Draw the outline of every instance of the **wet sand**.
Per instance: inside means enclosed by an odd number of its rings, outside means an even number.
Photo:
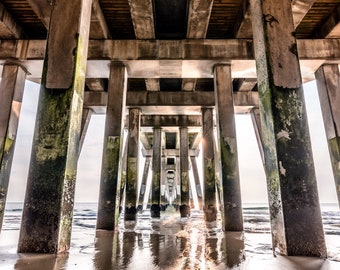
[[[142,217],[136,222],[120,222],[118,232],[96,231],[92,228],[84,229],[73,229],[71,249],[68,254],[53,255],[35,254],[16,254],[16,248],[19,234],[19,230],[4,230],[0,236],[0,269],[54,270],[61,269],[96,269],[100,270],[111,269],[223,269],[238,269],[257,270],[261,269],[314,270],[333,270],[340,269],[340,237],[336,235],[326,235],[329,256],[327,260],[316,258],[301,257],[273,256],[270,246],[271,239],[269,233],[225,233],[221,231],[219,225],[214,223],[205,224],[199,216],[189,219],[181,219],[175,214],[171,213],[158,220],[151,219],[147,216]]]

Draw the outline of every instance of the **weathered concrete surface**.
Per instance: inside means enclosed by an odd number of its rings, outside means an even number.
[[[90,123],[90,122],[93,112],[91,109],[85,108],[84,107],[82,114],[81,127],[79,143],[79,152],[78,156],[80,156],[85,138],[87,133],[88,127]]]
[[[261,124],[262,131],[270,210],[273,245],[273,250],[288,255],[319,256],[326,257],[326,250],[317,190],[315,174],[302,87],[296,42],[294,35],[294,28],[290,1],[280,0],[251,0],[252,21],[254,36],[254,40],[258,79],[258,86],[260,98]]]
[[[122,164],[122,158],[123,130],[124,125],[123,121],[124,117],[126,98],[127,76],[125,67],[123,65],[112,63],[111,68],[109,83],[107,108],[105,125],[104,142],[100,188],[98,207],[97,224],[96,229],[114,230],[117,223],[119,213],[118,213],[120,194],[120,176]]]
[[[10,13],[6,10],[4,6],[0,2],[0,39],[16,39],[23,38],[24,36],[24,32],[20,25],[19,25]]]
[[[194,78],[183,78],[182,81],[182,91],[194,91],[195,89],[197,80]]]
[[[144,166],[142,179],[140,191],[139,195],[138,206],[138,210],[142,210],[146,193],[147,180],[148,178],[150,166],[152,158],[151,156],[146,156]]]
[[[150,0],[129,0],[132,22],[133,22],[135,33],[137,39],[154,39],[155,37],[154,25],[153,12],[152,1]]]
[[[152,173],[151,196],[151,217],[160,217],[160,213],[161,193],[161,156],[162,148],[161,141],[162,143],[161,137],[162,131],[160,127],[155,127],[153,130],[153,144],[152,167]]]
[[[174,191],[174,198],[173,203],[175,206],[179,206],[180,204],[181,199],[181,195],[180,190],[181,190],[180,183],[181,185],[180,162],[180,157],[176,157],[175,160],[175,166]]]
[[[252,31],[251,14],[249,4],[249,0],[245,0],[247,1],[243,1],[241,8],[241,12],[239,12],[239,17],[235,24],[234,31],[234,36],[238,38],[252,38],[253,33]],[[291,0],[292,13],[294,22],[294,27],[297,28],[300,23],[305,16],[316,0]]]
[[[338,200],[339,206],[340,204],[340,133],[340,105],[339,101],[340,81],[339,69],[338,65],[329,65],[324,65],[317,70],[315,74],[321,107],[329,150],[332,166]]]
[[[198,200],[198,205],[200,210],[203,210],[203,204],[204,206],[203,198],[203,194],[201,185],[199,177],[198,168],[195,156],[190,156],[190,159],[193,172],[195,183],[194,181]]]
[[[91,1],[71,1],[61,0],[54,6],[50,24],[51,30],[55,34],[49,36],[47,53],[45,63],[45,67],[42,79],[36,123],[24,208],[19,240],[18,252],[56,253],[68,250],[70,244],[74,194],[81,120],[83,105],[83,94],[85,81],[86,59],[88,44],[89,21],[91,9]],[[68,77],[60,76],[58,80],[66,80],[58,82],[58,86],[65,86],[64,88],[56,90],[47,87],[46,81],[47,77],[51,78],[53,74],[47,74],[53,70],[47,68],[51,62],[58,66],[59,71],[63,70],[64,62],[59,62],[60,58],[67,58],[69,67],[63,71],[71,72],[71,81]],[[63,56],[51,52],[50,44],[59,45],[64,42],[73,44],[76,50],[61,52]],[[70,17],[77,18],[77,20],[65,19]]]
[[[259,150],[263,165],[265,161],[263,149],[263,140],[261,130],[261,125],[260,112],[259,108],[254,107],[250,112],[251,117],[253,125],[256,138],[258,145]]]
[[[147,91],[143,92],[141,91],[131,92],[129,90],[127,100],[127,106],[151,106],[155,105],[166,106],[213,106],[214,102],[213,95],[209,92],[164,92],[159,92]]]
[[[340,6],[338,6],[338,7],[334,9],[330,16],[326,19],[324,23],[320,25],[318,29],[316,31],[315,36],[321,38],[339,38],[340,36],[340,25],[339,21],[340,13]]]
[[[294,24],[294,28],[297,28],[300,23],[305,16],[316,1],[317,0],[292,0],[291,3],[293,18]]]
[[[47,30],[49,27],[51,11],[51,8],[52,6],[49,1],[43,0],[27,0],[27,1],[32,8],[33,10],[44,25],[46,28]]]
[[[129,78],[213,78],[213,66],[218,63],[232,61],[232,78],[256,78],[255,66],[252,40],[237,39],[229,39],[225,40],[178,40],[174,41],[160,40],[90,40],[86,78],[109,78],[109,64],[111,60],[123,62],[127,66]],[[302,73],[304,81],[313,80],[315,70],[326,61],[340,61],[339,39],[303,39],[297,41],[297,49],[299,53]],[[46,44],[45,40],[1,40],[0,47],[0,62],[9,58],[21,60],[31,74],[27,78],[38,80],[41,76],[42,66]]]
[[[203,169],[204,201],[204,205],[203,207],[206,221],[215,221],[217,217],[216,198],[216,181],[215,164],[214,141],[213,108],[202,108],[202,150],[203,154],[202,158],[203,162]]]
[[[233,97],[233,91],[230,65],[219,65],[215,67],[215,81],[215,94],[216,104],[215,108],[216,112],[216,119],[218,130],[218,160],[220,160],[221,166],[221,170],[223,197],[222,199],[223,203],[224,221],[223,223],[225,231],[243,231],[243,226],[242,209],[240,183],[239,175],[238,158],[234,110]]]
[[[123,153],[121,157],[121,164],[122,164],[120,172],[121,178],[119,203],[118,202],[117,208],[119,205],[119,210],[123,209],[124,207],[123,203],[126,186],[127,165],[127,151],[128,145],[127,138],[126,138],[128,135],[124,127],[123,138],[124,143],[123,146]],[[116,217],[117,217],[118,220],[118,214]]]
[[[164,149],[163,148],[162,153],[163,158],[164,156],[179,157],[180,155],[180,150],[178,149]],[[188,156],[190,156],[197,157],[199,154],[199,149],[189,149],[188,152]],[[152,150],[147,150],[143,149],[142,152],[143,155],[146,156],[152,156]],[[164,130],[164,128],[161,129]],[[173,129],[172,130],[173,132]]]
[[[172,125],[176,126],[184,125],[187,120],[189,126],[195,126],[196,124],[191,121],[197,121],[190,116],[186,121],[184,113],[185,114],[194,114],[199,115],[200,113],[201,106],[215,106],[214,92],[203,92],[199,91],[191,92],[149,92],[127,91],[127,106],[137,106],[143,109],[143,113],[154,115],[164,114],[163,115],[154,119],[155,123],[159,121],[163,122],[169,120],[169,124],[163,124],[168,126]],[[258,107],[259,101],[258,96],[258,92],[251,91],[251,92],[242,91],[240,92],[234,92],[234,104],[236,113],[248,113],[253,106]],[[107,102],[107,92],[100,92],[86,91],[84,98],[84,108],[91,108],[95,113],[100,114],[105,113],[105,109]],[[179,115],[179,118],[168,115],[170,113],[175,113]],[[144,119],[150,119],[152,117],[143,116]],[[144,121],[142,118],[142,125]]]
[[[25,82],[26,72],[19,65],[4,65],[2,72],[2,77],[0,85],[0,163],[0,233],[2,226],[7,194],[12,163],[19,119]]]
[[[189,186],[189,168],[188,145],[188,128],[186,127],[180,127],[179,132],[180,130],[180,161],[179,159],[180,164],[179,168],[180,174],[179,172],[180,178],[180,194],[181,198],[180,211],[181,217],[188,217],[190,214],[190,209]]]
[[[155,39],[154,19],[153,0],[129,0],[130,11],[136,39],[144,40],[151,39]],[[145,78],[146,89],[149,91],[159,91],[160,89],[159,78]]]
[[[186,127],[187,125],[188,127],[195,126],[200,127],[201,125],[201,117],[198,115],[142,115],[141,118],[141,127],[151,127],[158,126],[162,127],[169,126],[182,126]]]
[[[147,91],[160,91],[160,83],[158,78],[148,78],[144,80],[146,81],[145,82]]]
[[[128,145],[127,158],[126,188],[125,210],[124,220],[135,220],[136,216],[137,191],[138,171],[139,142],[140,126],[140,108],[130,108],[129,112]]]
[[[211,12],[213,1],[211,0],[190,0],[189,3],[187,34],[186,37],[189,39],[204,39],[206,36],[207,31]]]
[[[111,36],[109,32],[108,27],[101,9],[98,0],[92,0],[92,7],[90,27],[90,39],[107,39]],[[27,1],[46,28],[49,29],[51,10],[52,5],[50,1],[44,0],[27,0]]]
[[[160,40],[90,40],[89,45],[88,60],[99,60],[105,63],[110,60],[129,62],[134,63],[134,60],[150,59],[142,63],[153,63],[153,60],[195,60],[211,64],[206,60],[212,60],[214,64],[222,61],[243,60],[247,62],[254,59],[253,48],[253,41],[249,39],[230,39],[214,40],[210,39],[200,40],[189,40],[185,39],[176,41]],[[0,49],[0,59],[12,58],[24,61],[35,61],[43,60],[46,48],[46,40],[1,40]],[[338,37],[333,39],[300,39],[296,40],[300,60],[308,60],[339,61],[340,57],[340,53],[337,49],[340,42]],[[210,71],[211,77],[213,72]],[[183,78],[191,78],[191,76]],[[98,62],[93,63],[98,64]]]
[[[103,13],[100,6],[99,1],[100,0],[92,0],[92,11],[91,15],[90,32],[90,39],[109,39],[111,36],[108,26]]]

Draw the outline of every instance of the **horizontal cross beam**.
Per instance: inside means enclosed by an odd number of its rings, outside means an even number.
[[[252,39],[229,39],[227,40],[90,40],[89,47],[87,71],[86,78],[108,78],[110,61],[119,61],[126,65],[129,77],[142,78],[209,78],[213,77],[213,68],[216,63],[232,63],[232,78],[255,78],[256,74]],[[328,61],[340,62],[340,39],[303,39],[297,41],[297,49],[300,60],[304,81],[314,79],[314,71],[321,65]],[[46,40],[0,40],[0,64],[10,59],[19,61],[31,74],[27,78],[40,78],[41,76],[46,44]]]
[[[179,149],[163,149],[162,152],[162,156],[165,157],[173,156],[174,157],[179,157],[180,155]],[[151,149],[148,150],[142,149],[142,155],[145,157],[154,155],[153,154],[153,150]],[[199,150],[197,149],[189,149],[188,154],[190,156],[192,156],[197,157],[199,154]]]
[[[189,113],[191,107],[197,107],[199,113],[200,111],[200,107],[210,107],[215,106],[215,99],[214,92],[204,92],[200,91],[188,92],[183,91],[179,92],[156,92],[144,91],[146,92],[138,91],[128,91],[126,98],[126,106],[131,107],[141,107],[143,112],[148,111],[150,106],[160,114],[164,110],[170,110],[171,106],[180,107],[184,107]],[[97,91],[86,91],[84,95],[84,107],[92,109],[97,114],[105,113],[107,102],[107,92]],[[259,107],[258,92],[234,92],[234,106],[239,107],[244,107],[248,113],[248,107]],[[171,120],[168,119],[168,123],[171,124],[171,121],[176,121],[175,119]],[[239,108],[239,112],[245,112],[240,108]],[[162,121],[162,119],[158,119],[157,121]],[[167,117],[163,116],[164,120]],[[190,119],[185,121],[191,121]],[[181,110],[176,110],[177,112]]]

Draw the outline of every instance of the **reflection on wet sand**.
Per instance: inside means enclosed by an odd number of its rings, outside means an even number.
[[[244,248],[243,234],[239,232],[227,233],[222,232],[220,222],[204,223],[202,214],[198,212],[193,214],[189,219],[181,219],[178,214],[170,209],[164,213],[160,219],[151,219],[148,213],[141,214],[136,222],[125,222],[121,223],[118,231],[114,234],[109,235],[108,233],[98,232],[95,245],[94,266],[98,269],[205,269],[225,269],[232,268],[240,264],[245,259]]]
[[[68,254],[51,255],[45,254],[21,254],[16,252],[19,235],[19,224],[17,212],[12,213],[10,224],[0,235],[0,270],[45,270],[54,269],[80,270],[143,269],[223,269],[256,270],[260,269],[319,270],[335,270],[340,269],[339,245],[340,239],[337,228],[339,217],[338,210],[324,213],[328,220],[325,224],[328,253],[329,258],[325,260],[320,258],[279,256],[274,257],[271,248],[271,237],[269,226],[263,223],[270,218],[264,215],[262,207],[249,208],[244,210],[245,224],[245,233],[236,232],[225,233],[221,231],[220,223],[204,223],[202,213],[193,211],[190,219],[179,219],[179,213],[170,207],[162,215],[160,219],[151,219],[149,212],[139,215],[136,222],[127,222],[121,221],[116,232],[95,230],[96,215],[87,205],[84,211],[79,211],[75,218],[72,234],[71,250]]]

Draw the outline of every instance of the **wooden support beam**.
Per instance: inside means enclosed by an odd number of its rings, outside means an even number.
[[[189,3],[188,20],[187,33],[186,35],[188,39],[204,39],[206,35],[208,27],[211,11],[213,3],[213,0],[190,0]]]
[[[214,63],[237,60],[241,61],[254,60],[253,47],[253,43],[251,40],[239,39],[215,40],[207,39],[205,40],[178,40],[174,41],[160,40],[90,40],[89,45],[88,60],[91,60],[98,65],[102,63],[106,64],[108,60],[120,61],[132,65],[137,60],[144,64],[164,59],[171,60],[191,61],[195,60],[201,63],[210,65]],[[10,58],[23,61],[24,65],[26,60],[29,68],[36,61],[40,61],[44,59],[46,40],[0,40],[0,62]],[[340,61],[340,55],[339,47],[340,39],[335,38],[333,39],[301,39],[297,40],[297,49],[300,60]],[[108,78],[108,74],[100,78]]]
[[[315,31],[315,36],[318,38],[339,38],[340,36],[340,4],[330,15],[324,22],[324,23],[319,26]]]
[[[163,157],[179,157],[180,155],[180,150],[178,149],[163,149],[162,154]],[[197,149],[189,149],[188,152],[188,156],[191,157],[197,157],[199,154],[199,150]],[[142,149],[142,153],[144,157],[153,156],[152,149],[146,150],[147,149]]]
[[[243,1],[238,14],[238,18],[236,21],[234,28],[234,36],[237,38],[252,38],[252,27],[251,16],[250,11],[249,0],[243,0]],[[316,0],[292,0],[291,4],[294,23],[294,28],[296,29]]]
[[[182,91],[194,91],[196,86],[197,79],[193,78],[183,78],[182,81]]]
[[[92,11],[91,15],[90,34],[90,39],[107,39],[111,38],[111,34],[110,34],[108,26],[98,0],[92,0]]]
[[[144,201],[146,197],[146,191],[147,181],[149,173],[150,166],[152,158],[151,156],[146,156],[144,166],[142,180],[139,194],[138,205],[138,211],[143,210]]]
[[[151,144],[152,146],[150,139],[149,141],[149,137],[145,134],[147,133],[141,132],[140,135],[140,140],[143,146],[146,151],[151,149]],[[143,152],[143,149],[142,150]]]
[[[111,37],[105,18],[103,14],[98,0],[92,0],[92,7],[90,27],[90,39],[108,39]],[[48,30],[49,28],[51,12],[51,2],[46,0],[27,0],[33,10],[44,25]]]
[[[86,78],[108,78],[110,61],[114,60],[122,63],[127,67],[129,78],[212,78],[213,66],[219,63],[232,63],[232,78],[256,78],[255,65],[253,53],[253,40],[178,40],[174,41],[160,40],[90,40]],[[0,45],[0,63],[9,60],[20,60],[21,64],[25,66],[29,73],[27,78],[31,80],[39,80],[42,71],[46,40],[1,40]],[[314,80],[314,71],[326,61],[340,62],[340,39],[315,39],[311,40],[298,40],[297,45],[304,81]]]
[[[190,159],[192,167],[192,171],[193,171],[195,187],[197,195],[198,201],[199,210],[203,210],[203,194],[201,185],[199,175],[198,168],[196,160],[197,157],[193,156],[190,156]]]
[[[181,116],[178,120],[176,117],[166,116],[170,112],[181,112],[180,108],[182,107],[186,109],[184,113],[192,113],[190,108],[197,113],[199,113],[199,106],[215,106],[214,92],[143,92],[128,92],[127,93],[127,106],[137,106],[143,108],[143,112],[154,113],[163,113],[165,114],[152,120],[151,121],[150,116],[146,115],[142,116],[142,125],[145,127],[149,125],[153,126],[160,122],[162,126],[181,126],[188,122],[188,126],[195,126],[199,125],[200,121],[198,122],[196,116]],[[244,113],[249,111],[253,107],[258,107],[259,103],[258,92],[251,91],[247,92],[244,91],[240,92],[234,92],[234,97],[235,113]],[[91,108],[95,113],[100,114],[105,113],[105,108],[107,101],[107,92],[100,92],[86,91],[84,95],[84,108]],[[151,110],[153,106],[157,106],[155,111]],[[150,125],[154,122],[154,125]]]
[[[146,81],[145,82],[147,91],[160,91],[160,83],[158,78],[148,78],[144,80]]]
[[[92,91],[106,91],[106,84],[104,80],[105,79],[95,78],[87,78],[85,82],[87,87]]]
[[[243,0],[241,4],[240,8],[238,12],[237,18],[235,21],[233,32],[234,32],[234,37],[237,38],[251,38],[253,34],[252,32],[251,17],[249,4],[249,0]]]
[[[317,0],[292,0],[291,4],[293,17],[294,25],[295,30],[306,15],[310,9],[316,1]]]
[[[88,128],[93,112],[92,110],[87,108],[83,108],[82,118],[81,123],[81,127],[79,143],[79,152],[78,157],[80,156],[85,139]]]
[[[193,127],[200,127],[201,125],[201,117],[198,115],[142,115],[141,118],[141,127],[152,127],[156,126],[165,127],[170,127],[174,126],[178,127],[182,126]]]
[[[149,39],[147,40],[155,39],[154,19],[153,12],[153,0],[129,0],[130,9],[131,17],[133,23],[135,35],[137,40],[142,40]],[[159,78],[151,78],[149,79],[145,79],[146,87],[147,91],[159,91],[160,89]]]
[[[166,92],[149,92],[151,91],[143,92],[135,92],[129,91],[127,94],[127,106],[133,107],[136,106],[153,106],[163,104],[162,106],[213,106],[214,102],[213,95],[211,95],[211,92]]]
[[[257,83],[257,79],[255,78],[238,78],[233,80],[233,91],[247,92],[252,91],[255,87]]]
[[[195,136],[191,145],[190,144],[190,148],[196,150],[194,149],[198,149],[200,143],[202,138],[202,134],[201,132],[197,132],[195,135]]]
[[[133,22],[136,39],[154,39],[155,37],[154,22],[153,11],[152,0],[129,0],[130,9],[132,21]]]
[[[0,39],[17,39],[24,38],[24,32],[22,28],[19,24],[13,17],[6,9],[3,5],[4,4],[0,3]]]
[[[261,125],[260,112],[259,108],[253,108],[250,112],[251,117],[253,125],[256,138],[258,145],[259,150],[262,162],[264,165],[265,159],[264,160],[263,144],[263,140],[261,132]]]
[[[50,1],[42,0],[27,0],[27,1],[40,20],[44,25],[46,28],[47,30],[49,27],[51,12],[51,6]]]

